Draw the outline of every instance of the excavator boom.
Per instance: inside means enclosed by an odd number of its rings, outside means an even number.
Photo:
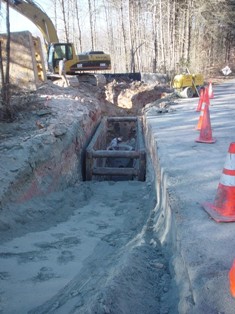
[[[9,2],[9,6],[13,9],[21,14],[33,22],[39,29],[41,31],[43,35],[47,45],[53,42],[59,42],[59,41],[55,27],[51,20],[48,16],[39,5],[34,2],[35,1],[25,0],[10,0]],[[4,3],[7,0],[3,0]]]
[[[33,22],[43,34],[45,40],[47,51],[47,62],[48,70],[53,73],[58,73],[58,65],[60,60],[66,57],[66,72],[69,74],[75,74],[79,72],[88,71],[111,70],[111,60],[110,55],[105,53],[101,51],[94,51],[87,53],[82,53],[77,55],[75,47],[73,43],[60,43],[58,37],[55,26],[47,14],[35,1],[31,0],[9,0],[9,6],[13,9],[21,14]],[[2,0],[2,1],[6,3],[6,0]]]

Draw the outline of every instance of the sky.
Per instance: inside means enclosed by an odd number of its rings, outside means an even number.
[[[28,19],[16,11],[10,8],[10,32],[29,31],[34,37],[40,37],[42,44],[44,41],[43,35],[40,30]],[[81,15],[80,21],[82,26],[83,46],[83,50],[91,50],[90,42],[87,30],[89,17],[88,18],[86,7],[87,3],[80,0],[82,4],[82,9],[84,14]],[[46,12],[48,16],[52,18],[53,21],[54,11],[52,7],[52,2],[49,0],[34,0],[34,2]],[[6,6],[4,2],[0,0],[1,11],[0,12],[0,33],[6,33]],[[59,28],[57,30],[60,40],[63,41],[65,40],[62,35],[62,38]],[[106,24],[103,26],[106,27]],[[102,26],[102,24],[99,25]]]
[[[11,32],[22,31],[26,31],[26,30],[31,32],[33,36],[42,36],[41,33],[35,25],[28,19],[14,10],[10,8],[10,28]],[[1,10],[2,14],[0,28],[0,33],[2,33],[6,32],[6,28],[5,24],[6,22],[4,18],[5,18],[5,4],[2,3],[1,6]],[[50,17],[50,13],[49,15],[51,5],[49,1],[47,0],[37,0],[39,1],[34,1],[38,4],[47,12]],[[1,2],[1,0],[0,0],[0,4]]]

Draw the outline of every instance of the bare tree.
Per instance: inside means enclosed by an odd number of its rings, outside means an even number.
[[[6,48],[5,73],[4,74],[3,59],[3,53],[2,44],[0,41],[0,67],[2,83],[1,94],[1,100],[3,108],[2,113],[0,110],[0,118],[1,120],[12,121],[14,118],[13,110],[11,106],[10,99],[10,21],[9,4],[9,0],[7,0],[6,3],[6,27],[7,31]]]
[[[134,0],[128,0],[128,4],[129,24],[129,34],[130,52],[130,67],[129,71],[131,72],[135,72],[135,60],[134,43],[135,38],[134,27]]]
[[[125,23],[124,8],[124,4],[123,0],[121,0],[120,10],[121,14],[121,26],[122,30],[123,42],[125,54],[125,69],[127,73],[128,71],[128,60],[127,56],[128,56],[127,36],[125,27]]]
[[[66,10],[66,6],[67,0],[65,3],[65,0],[59,0],[60,6],[61,6],[62,16],[64,28],[65,38],[66,42],[69,42],[69,35],[68,31],[69,25],[69,19],[67,17]],[[67,12],[68,14],[68,9]]]
[[[91,49],[94,50],[94,35],[93,20],[93,11],[92,7],[91,0],[88,0],[89,12],[90,29],[91,43]]]
[[[79,46],[79,50],[82,51],[83,49],[82,42],[81,29],[80,22],[78,2],[79,1],[75,0],[74,1],[75,17],[76,19],[78,31],[78,36]]]

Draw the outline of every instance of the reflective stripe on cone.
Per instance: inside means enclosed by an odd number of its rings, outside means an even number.
[[[197,130],[201,130],[202,123],[203,117],[204,112],[205,104],[202,103],[200,114],[197,126],[196,127]]]
[[[220,180],[214,202],[214,204],[206,203],[202,204],[203,207],[207,212],[215,221],[220,222],[231,222],[235,221],[235,143],[231,143],[229,149],[226,159],[225,164]]]

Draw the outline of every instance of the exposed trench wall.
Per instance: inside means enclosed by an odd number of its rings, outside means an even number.
[[[158,144],[153,131],[146,115],[143,120],[144,122],[145,142],[148,154],[149,164],[148,174],[150,181],[151,181],[156,192],[157,203],[154,209],[153,222],[153,231],[157,233],[157,236],[162,244],[163,248],[169,259],[172,266],[172,275],[174,278],[179,291],[179,297],[180,301],[178,307],[179,313],[189,313],[194,304],[193,296],[187,269],[183,258],[181,254],[180,242],[177,233],[177,226],[172,208],[177,202],[171,194],[171,192],[167,187],[168,179],[167,170],[161,167],[161,161],[158,152]]]
[[[100,119],[101,112],[98,105],[93,111],[70,117],[68,121],[62,116],[60,120],[50,128],[39,130],[35,135],[20,142],[17,147],[14,147],[4,154],[4,160],[1,159],[0,171],[5,172],[5,177],[1,183],[0,192],[0,204],[2,207],[9,202],[20,203],[27,201],[36,196],[42,196],[54,191],[59,191],[83,179],[82,175],[83,157],[84,149]],[[8,173],[6,169],[11,169]]]
[[[101,116],[99,105],[92,110],[82,114],[77,117],[72,116],[70,121],[66,122],[63,116],[63,123],[58,123],[55,127],[39,134],[17,147],[15,156],[13,151],[10,152],[10,156],[6,156],[9,162],[14,160],[14,164],[11,174],[11,179],[8,175],[8,185],[1,185],[0,192],[1,206],[10,201],[22,203],[36,196],[42,196],[54,191],[59,191],[76,182],[82,179],[82,160],[83,150]],[[180,298],[179,313],[189,313],[193,303],[190,282],[187,276],[187,270],[180,252],[180,243],[177,236],[177,227],[172,209],[173,200],[170,191],[167,187],[167,171],[162,168],[158,152],[157,141],[146,117],[144,117],[144,126],[146,146],[150,162],[148,172],[157,196],[157,203],[154,210],[153,221],[153,230],[157,235],[172,262],[172,273],[179,288]],[[24,150],[28,159],[24,160],[20,157],[17,164],[17,154],[22,154]],[[4,226],[4,222],[0,220],[0,229]]]

